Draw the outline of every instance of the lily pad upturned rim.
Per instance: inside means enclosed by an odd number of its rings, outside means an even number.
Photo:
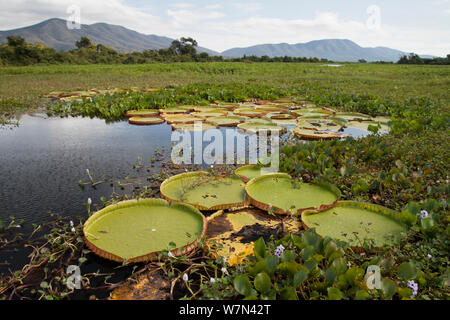
[[[157,117],[132,117],[128,119],[128,121],[130,124],[139,125],[156,125],[164,123],[165,121],[164,119]]]
[[[406,229],[408,227],[398,218],[399,212],[393,210],[386,207],[371,203],[345,200],[341,200],[343,201],[338,201],[334,207],[350,207],[364,209],[370,211],[387,216],[389,218],[397,223]],[[307,230],[314,228],[308,225],[306,221],[306,216],[314,214],[319,214],[325,210],[320,211],[312,209],[313,210],[306,210],[301,213],[301,220],[303,227]],[[360,248],[357,246],[352,246],[352,248]],[[318,233],[318,234],[322,239],[324,237]],[[376,247],[376,249],[380,249],[380,247]],[[329,208],[328,210],[333,208]]]
[[[253,185],[261,180],[269,178],[282,178],[293,179],[290,175],[286,173],[274,173],[260,176],[249,181],[245,186],[246,196],[249,200],[252,205],[260,209],[268,212],[272,209],[276,214],[283,215],[289,215],[293,214],[288,210],[285,210],[276,206],[272,206],[266,203],[257,200],[253,198],[249,195],[248,190]],[[335,186],[331,184],[321,181],[317,180],[310,183],[320,186],[335,194],[337,199],[332,203],[315,208],[302,208],[297,210],[296,214],[300,214],[305,211],[312,210],[319,212],[327,210],[332,208],[338,203],[341,196],[341,191]]]
[[[220,127],[236,127],[236,126],[244,121],[244,118],[234,115],[230,116],[224,115],[225,116],[213,117],[208,119],[207,122],[211,123]],[[224,122],[216,121],[220,119],[225,120],[229,120],[229,122]]]
[[[242,171],[247,169],[262,168],[260,165],[254,164],[249,164],[251,165],[246,165],[239,168],[235,170],[235,174],[239,177],[246,183],[253,179],[251,179],[241,174]]]
[[[345,138],[347,136],[346,135],[338,133],[339,132],[331,132],[321,131],[309,129],[305,129],[298,127],[294,127],[296,128],[291,129],[291,133],[302,138],[306,140],[328,140]],[[300,130],[301,132],[298,131]]]
[[[260,132],[265,131],[269,134],[273,131],[275,131],[281,134],[282,134],[288,130],[284,127],[278,126],[277,124],[273,123],[265,123],[251,122],[251,119],[250,121],[239,124],[237,126],[238,129],[247,133],[255,134],[259,134]]]
[[[205,211],[211,211],[224,210],[234,208],[245,207],[248,203],[248,201],[244,199],[244,201],[235,203],[231,203],[213,206],[214,207],[207,207],[197,204],[189,203],[179,200],[170,198],[170,197],[164,194],[164,190],[167,185],[177,180],[182,178],[195,176],[204,175],[211,176],[210,172],[202,171],[194,171],[192,172],[188,172],[179,174],[171,177],[165,180],[160,186],[160,190],[161,196],[165,199],[170,202],[186,203],[200,210]],[[231,178],[229,177],[225,177],[221,179]]]
[[[205,235],[207,231],[207,219],[201,212],[191,205],[183,203],[171,203],[163,199],[154,198],[152,199],[136,199],[119,202],[106,207],[96,212],[84,223],[83,230],[85,243],[89,249],[99,256],[103,258],[117,262],[124,262],[123,258],[100,248],[87,239],[86,234],[86,228],[95,223],[96,220],[102,216],[110,213],[118,209],[132,207],[132,206],[145,204],[152,205],[163,205],[174,208],[180,208],[187,209],[201,218],[203,223],[202,232],[194,241],[182,247],[174,249],[170,251],[174,256],[181,256],[193,250]],[[127,260],[128,263],[146,262],[156,260],[161,253],[161,251],[153,252]]]

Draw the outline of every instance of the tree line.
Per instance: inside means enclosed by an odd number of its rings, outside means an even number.
[[[332,62],[326,59],[311,58],[281,57],[274,57],[264,56],[260,57],[254,56],[246,56],[239,58],[225,58],[221,56],[210,55],[204,51],[199,53],[197,49],[198,45],[197,41],[191,38],[181,38],[172,42],[170,47],[157,50],[145,50],[141,52],[121,53],[108,46],[93,43],[88,37],[83,37],[75,43],[76,48],[68,51],[57,51],[53,48],[47,47],[42,43],[33,44],[25,42],[24,38],[16,36],[9,36],[6,43],[0,45],[0,65],[22,65],[45,64],[143,64],[157,62],[220,62],[224,61],[241,62]]]
[[[410,53],[412,54],[402,56],[397,63],[398,64],[402,64],[423,65],[450,65],[450,54],[447,55],[446,58],[439,58],[441,57],[434,58],[422,58],[418,55],[414,53]]]

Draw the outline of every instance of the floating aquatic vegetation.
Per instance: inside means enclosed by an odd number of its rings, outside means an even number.
[[[132,117],[128,120],[130,124],[139,125],[155,125],[164,123],[165,121],[164,119],[157,117]]]
[[[159,109],[159,112],[162,114],[180,114],[187,113],[191,110],[178,107],[180,108],[169,108]]]
[[[223,127],[235,127],[242,122],[245,118],[238,116],[218,116],[220,117],[216,117],[208,118],[208,122],[212,123],[215,125]]]
[[[323,119],[307,119],[299,118],[297,124],[298,128],[314,130],[322,131],[323,130],[331,130],[338,131],[343,126],[340,126],[333,121],[331,121]]]
[[[270,115],[269,117],[273,120],[287,120],[296,119],[297,117],[297,115],[295,114],[276,114],[274,115]]]
[[[238,108],[233,111],[234,114],[236,115],[250,117],[252,118],[261,117],[265,116],[267,113],[266,111],[253,109],[249,108]]]
[[[186,115],[182,114],[184,115],[168,115],[164,116],[164,118],[168,124],[174,124],[181,123],[190,124],[199,121],[203,121],[203,119],[201,118],[190,115]]]
[[[345,126],[348,128],[353,128],[368,131],[374,131],[379,132],[377,131],[387,132],[390,130],[390,126],[385,123],[378,122],[372,121],[349,121]]]
[[[265,211],[273,211],[279,214],[295,214],[313,208],[322,211],[334,206],[341,195],[340,191],[334,186],[323,182],[305,183],[293,180],[289,174],[270,174],[255,178],[248,182],[245,188],[247,196],[251,204]]]
[[[215,177],[208,172],[198,171],[196,172],[189,172],[174,176],[166,180],[161,184],[160,189],[162,196],[169,201],[187,203],[201,210],[218,210],[227,209],[245,206],[247,203],[245,196],[244,184],[239,177],[235,176],[225,177]]]
[[[244,122],[246,123],[242,123],[237,126],[239,129],[252,134],[258,134],[264,131],[265,131],[269,134],[273,132],[277,132],[281,134],[285,132],[286,132],[286,128],[278,126],[277,124],[273,123],[266,123],[248,122]]]
[[[226,111],[217,110],[213,110],[215,111],[211,111],[195,112],[191,114],[196,117],[207,118],[218,117],[227,115],[229,113],[225,110]]]
[[[130,110],[125,113],[125,117],[134,117],[138,116],[143,117],[151,117],[160,115],[158,110],[147,109],[143,109],[141,110]]]
[[[309,129],[304,129],[298,126],[292,129],[291,128],[291,133],[302,138],[306,140],[327,140],[338,139],[346,137],[346,135],[341,133],[328,131],[321,131]]]
[[[119,262],[137,262],[154,260],[162,250],[169,250],[175,256],[183,255],[192,250],[205,233],[207,221],[199,211],[190,205],[175,203],[171,205],[166,201],[161,199],[140,199],[121,202],[102,209],[90,217],[86,222],[83,229],[87,246],[98,255],[107,259]]]
[[[373,204],[348,201],[340,201],[335,207],[321,212],[313,211],[306,211],[302,213],[302,220],[306,229],[315,228],[317,233],[323,237],[327,236],[344,241],[349,242],[354,246],[362,246],[365,240],[374,240],[376,246],[382,246],[390,243],[399,237],[402,232],[406,232],[406,227],[397,219],[398,213],[387,208]]]
[[[346,112],[339,112],[335,114],[336,117],[346,119],[344,120],[351,121],[368,121],[372,120],[372,117],[371,116],[360,113]]]
[[[205,122],[201,122],[201,126],[197,126],[196,123],[174,123],[172,124],[172,128],[173,130],[184,131],[189,131],[193,132],[198,131],[205,131],[213,129],[217,129],[217,126],[213,124]]]
[[[241,178],[244,182],[247,182],[253,179],[262,175],[262,170],[261,172],[262,167],[258,165],[246,165],[235,170],[235,174]]]

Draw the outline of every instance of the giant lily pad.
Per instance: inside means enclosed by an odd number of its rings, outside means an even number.
[[[326,120],[322,119],[306,119],[306,120],[302,118],[298,120],[297,127],[305,129],[320,130],[318,131],[325,130],[333,130],[338,131],[343,126],[340,126],[333,121]]]
[[[337,139],[345,137],[346,135],[337,132],[319,131],[312,130],[308,129],[304,129],[299,127],[294,127],[296,128],[291,129],[291,133],[302,138],[306,140],[326,140]]]
[[[166,180],[161,184],[160,189],[162,196],[169,201],[187,203],[201,210],[220,210],[245,206],[247,202],[245,196],[244,183],[237,176],[225,177],[215,177],[206,172],[198,171],[177,175]]]
[[[219,211],[208,218],[208,230],[207,232],[208,242],[213,251],[213,255],[226,258],[228,265],[234,266],[241,263],[246,256],[253,254],[254,242],[261,237],[268,239],[271,235],[280,236],[282,235],[281,219],[267,214],[262,211],[255,209],[245,209],[233,212],[227,212]],[[301,228],[301,223],[296,219],[292,218],[283,220],[286,231],[293,233],[299,232]]]
[[[208,118],[224,116],[228,114],[228,112],[226,111],[218,110],[216,111],[211,111],[195,112],[191,114],[194,116],[204,118]]]
[[[128,120],[130,124],[141,125],[152,125],[161,124],[165,122],[165,120],[158,117],[132,117]]]
[[[270,174],[255,178],[248,182],[245,189],[250,203],[259,208],[268,211],[273,210],[279,214],[293,214],[301,212],[305,210],[313,208],[322,211],[334,206],[340,197],[340,191],[335,187],[329,184],[318,182],[309,184],[301,182],[296,182],[287,174],[277,173],[279,174]]]
[[[347,129],[348,128],[353,128],[368,131],[370,126],[379,128],[379,131],[388,132],[390,129],[390,127],[384,123],[372,121],[351,121],[346,124]]]
[[[235,115],[244,116],[253,118],[258,117],[262,117],[266,115],[267,113],[266,111],[253,109],[249,108],[237,108],[239,109],[235,109],[233,112]]]
[[[239,124],[244,120],[244,118],[237,116],[218,116],[220,117],[216,117],[210,118],[209,117],[208,122],[212,123],[218,126],[225,127],[235,127]]]
[[[372,117],[368,115],[360,113],[345,112],[335,113],[336,118],[337,117],[342,118],[348,121],[368,121],[372,120]]]
[[[373,204],[348,201],[341,201],[333,208],[322,212],[310,211],[303,212],[302,217],[303,224],[307,229],[311,228],[315,228],[317,233],[323,237],[328,236],[340,240],[350,242],[355,246],[361,246],[366,239],[371,239],[375,241],[376,246],[380,246],[391,243],[394,239],[399,237],[401,232],[406,231],[406,227],[396,219],[398,213],[387,208]]]
[[[125,113],[125,117],[134,117],[138,116],[143,117],[151,117],[160,115],[158,110],[143,109],[141,110],[130,110]]]
[[[201,118],[189,115],[167,115],[163,117],[167,122],[168,124],[183,123],[189,124],[192,123],[199,121],[203,121],[203,119]]]
[[[277,124],[271,123],[261,123],[251,122],[247,122],[245,123],[239,124],[237,127],[242,130],[248,133],[254,134],[258,134],[264,131],[265,131],[269,134],[273,132],[284,133],[286,130],[286,128],[278,126]]]
[[[181,114],[186,113],[190,110],[184,109],[181,107],[178,108],[173,108],[159,109],[159,112],[163,114]]]
[[[86,222],[83,229],[87,246],[94,252],[104,258],[119,262],[136,262],[149,261],[156,258],[162,250],[170,249],[174,256],[186,254],[194,248],[199,240],[206,232],[206,220],[198,210],[191,206],[184,204],[170,204],[166,201],[161,199],[142,199],[121,202],[102,209],[90,217]],[[176,248],[170,248],[172,242]]]
[[[244,182],[247,182],[253,179],[262,175],[263,175],[262,170],[261,172],[262,167],[258,165],[246,165],[235,170],[235,174],[241,178]]]
[[[193,132],[198,131],[205,131],[218,128],[214,125],[210,123],[203,122],[202,121],[201,126],[197,126],[196,123],[188,123],[190,124],[184,123],[176,123],[172,124],[172,126],[173,130],[182,131],[189,131]]]

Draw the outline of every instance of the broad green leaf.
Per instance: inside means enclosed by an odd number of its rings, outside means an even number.
[[[271,275],[275,272],[279,262],[279,258],[276,256],[270,255],[272,256],[267,256],[264,261],[265,261],[267,265],[267,269],[270,275]]]
[[[252,295],[252,291],[254,291],[251,283],[247,275],[240,275],[235,278],[233,282],[235,290],[242,295],[247,297],[248,296]]]
[[[325,272],[325,281],[328,282],[333,283],[338,275],[337,270],[335,267],[329,267]]]
[[[264,258],[266,255],[266,245],[263,238],[262,237],[255,241],[254,244],[254,252],[257,258]]]
[[[305,270],[300,270],[294,275],[293,284],[295,288],[298,288],[308,277],[308,272]]]
[[[328,300],[340,300],[342,299],[342,295],[340,290],[336,288],[329,288],[327,289],[328,295]]]
[[[367,291],[363,290],[358,290],[355,295],[355,300],[366,300],[370,298],[370,295]]]
[[[297,293],[296,295],[296,290],[292,287],[284,287],[280,293],[280,299],[283,300],[298,300]]]
[[[290,250],[285,250],[282,255],[281,260],[284,262],[289,262],[294,261],[297,257],[297,255],[294,251]]]
[[[405,280],[411,280],[416,278],[417,274],[417,269],[414,263],[410,262],[403,262],[398,268],[398,276]]]
[[[266,293],[270,290],[272,285],[271,281],[269,277],[266,273],[262,272],[263,273],[259,273],[255,278],[254,283],[255,288],[261,293]]]
[[[396,285],[395,284],[392,280],[384,278],[381,282],[381,288],[383,295],[383,297],[387,299],[391,299],[394,294],[396,293],[397,289]]]

